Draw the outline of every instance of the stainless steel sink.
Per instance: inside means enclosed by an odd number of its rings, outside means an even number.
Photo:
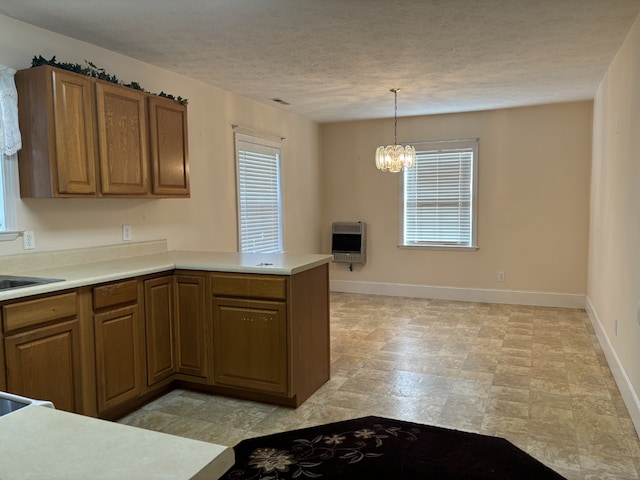
[[[34,277],[18,276],[10,275],[0,275],[0,291],[37,285],[56,282],[64,280],[61,279],[50,278]]]

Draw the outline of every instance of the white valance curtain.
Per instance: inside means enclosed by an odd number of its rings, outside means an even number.
[[[21,149],[22,145],[18,122],[18,97],[14,79],[15,70],[6,66],[0,65],[0,155],[12,156]]]

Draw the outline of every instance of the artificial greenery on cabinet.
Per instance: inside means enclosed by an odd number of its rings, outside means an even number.
[[[148,93],[138,82],[133,81],[129,83],[123,82],[114,75],[108,73],[102,68],[97,67],[94,63],[86,60],[84,66],[78,63],[58,62],[55,55],[51,59],[47,59],[39,55],[32,58],[32,67],[36,67],[44,65],[48,65],[101,80],[120,85]],[[174,100],[183,105],[188,105],[188,99],[179,96],[175,96],[162,91],[156,95]]]

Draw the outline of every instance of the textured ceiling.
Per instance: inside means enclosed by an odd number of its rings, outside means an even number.
[[[1,14],[112,50],[320,122],[393,116],[393,87],[403,88],[398,99],[398,116],[490,109],[593,98],[597,86],[640,10],[640,0],[158,0],[0,0]],[[272,102],[273,97],[291,103],[287,106]],[[80,59],[58,59],[78,63]]]

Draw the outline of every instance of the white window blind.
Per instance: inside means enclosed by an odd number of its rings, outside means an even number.
[[[5,196],[6,198],[4,183],[4,170],[3,166],[5,159],[4,154],[0,154],[0,161],[3,164],[0,164],[0,231],[4,231],[7,230],[7,225],[5,209]]]
[[[0,240],[11,240],[16,238],[17,234],[17,215],[16,213],[17,207],[16,203],[19,196],[18,171],[16,154],[9,156],[0,154]]]
[[[403,172],[402,181],[403,201],[401,246],[472,247],[476,246],[476,226],[475,217],[478,140],[473,139],[416,144],[416,163],[413,168]]]
[[[237,174],[239,242],[239,251],[244,252],[277,253],[283,252],[281,186],[280,163],[281,147],[280,143],[257,137],[235,133]]]

